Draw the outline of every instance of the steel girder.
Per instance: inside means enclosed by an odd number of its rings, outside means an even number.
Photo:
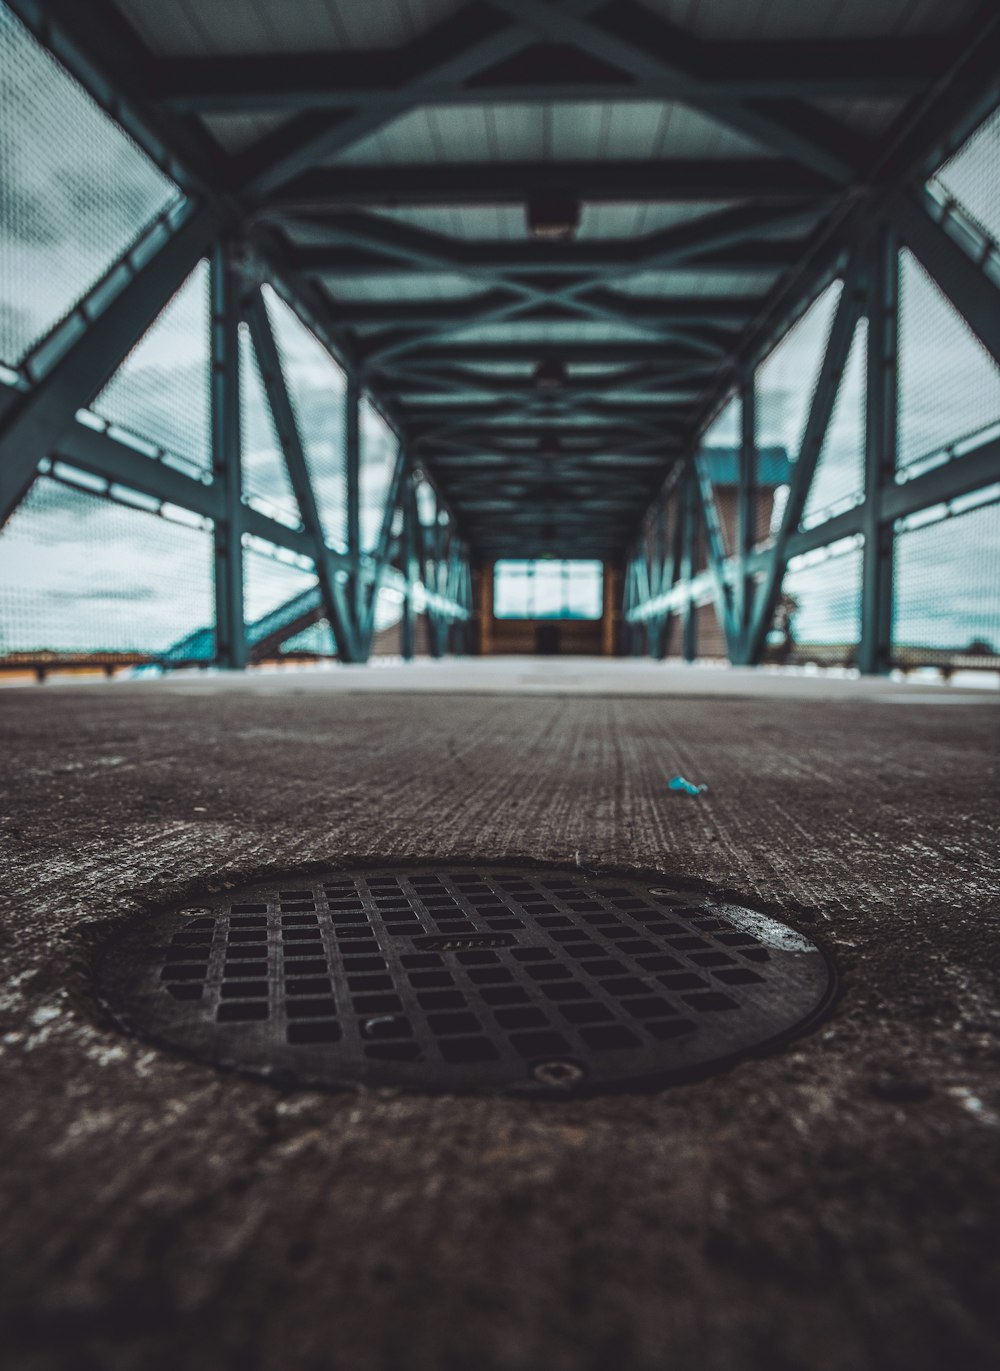
[[[639,6],[624,2],[611,9],[582,1],[556,8],[529,0],[511,0],[505,7],[515,20],[506,22],[463,11],[454,22],[439,26],[409,56],[410,66],[396,73],[395,104],[360,95],[349,119],[326,118],[327,110],[306,114],[233,168],[238,174],[228,179],[167,101],[156,103],[153,73],[111,3],[94,0],[84,20],[75,5],[64,0],[13,0],[15,8],[118,118],[124,110],[128,127],[163,166],[171,165],[187,187],[204,191],[222,220],[237,223],[260,188],[273,184],[275,200],[286,194],[284,176],[322,147],[347,146],[342,140],[365,135],[379,107],[384,121],[435,93],[434,99],[462,99],[461,90],[521,76],[514,70],[526,39],[553,39],[557,23],[561,37],[596,62],[620,63],[619,71],[638,86],[688,91],[687,102],[708,109],[728,108],[735,123],[785,150],[786,160],[732,168],[734,181],[745,175],[743,194],[763,198],[774,191],[768,177],[788,176],[787,197],[796,198],[810,182],[810,198],[828,197],[843,167],[860,149],[843,138],[843,128],[810,116],[790,86],[781,87],[779,100],[767,100],[759,89],[740,84],[739,55],[715,45],[710,53]],[[943,123],[969,117],[953,82],[936,114],[932,101],[916,135],[902,140],[895,165],[906,154],[907,175],[933,141],[942,142]],[[351,347],[347,335],[338,334],[321,291],[297,271],[287,270],[297,297],[337,345]],[[975,99],[981,102],[998,68],[973,51],[954,71],[975,78]],[[855,68],[872,58],[867,77],[875,83],[879,66],[895,61],[886,51],[876,63],[872,44],[852,51]],[[796,52],[785,49],[804,79],[818,79],[807,45]],[[926,44],[923,57],[936,72],[952,57],[940,43],[933,53]],[[751,52],[761,78],[766,76],[768,55],[759,45]],[[981,51],[995,50],[997,27],[992,21]],[[340,167],[336,176],[366,172],[366,168]],[[237,190],[220,196],[216,188],[225,182]],[[666,194],[682,196],[680,179]],[[552,169],[541,165],[538,172],[550,182]],[[466,186],[463,202],[480,193]],[[649,359],[661,348],[650,339]],[[731,339],[719,341],[730,352],[735,346]],[[687,173],[697,178],[701,169],[689,166]],[[907,80],[919,79],[912,67]]]
[[[343,573],[336,570],[329,555],[322,520],[313,488],[293,406],[289,396],[278,349],[273,335],[264,299],[258,290],[244,296],[244,311],[280,446],[305,529],[313,543],[312,554],[326,612],[340,656],[345,662],[357,661],[360,651],[356,619],[345,591]],[[356,543],[350,561],[356,582],[357,572],[354,562],[357,551]]]
[[[889,670],[892,644],[894,534],[892,525],[883,519],[883,500],[896,479],[898,426],[898,364],[899,244],[894,234],[880,221],[873,226],[869,280],[864,473],[864,543],[861,596],[861,628],[858,666],[863,673],[875,674]]]
[[[248,659],[244,617],[242,462],[241,441],[241,397],[239,335],[241,286],[230,249],[222,242],[215,247],[211,261],[211,406],[213,483],[220,491],[220,511],[214,522],[216,659],[231,670],[243,670]]]
[[[725,104],[742,99],[892,96],[919,95],[940,71],[942,38],[895,36],[883,39],[829,41],[820,55],[814,42],[788,39],[739,41],[703,40],[661,23],[659,29],[687,70],[706,74],[695,90],[700,100]],[[158,64],[155,93],[158,102],[176,113],[251,113],[342,109],[346,101],[356,108],[383,110],[407,77],[420,70],[425,40],[416,40],[403,49],[324,54],[284,54],[279,65],[268,55],[170,58]],[[535,47],[470,84],[456,85],[444,81],[425,90],[423,98],[438,107],[507,100],[576,102],[594,96],[597,83],[604,99],[686,101],[692,92],[692,80],[677,66],[640,79],[605,65],[576,59],[573,48],[563,47],[561,81],[533,80],[535,66],[550,56],[551,48]]]
[[[73,424],[77,411],[89,403],[111,377],[126,354],[141,337],[216,238],[220,224],[212,210],[187,204],[179,209],[163,243],[141,266],[128,265],[124,283],[92,318],[80,308],[78,329],[44,376],[23,392],[11,392],[0,416],[0,528],[31,485],[38,464]],[[120,266],[116,264],[90,296],[107,299],[102,287]]]

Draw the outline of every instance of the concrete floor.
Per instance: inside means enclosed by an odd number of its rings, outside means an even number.
[[[1000,1016],[997,1003],[998,695],[946,687],[603,663],[524,660],[9,689],[0,696],[5,782],[2,804],[3,920],[0,1308],[5,1366],[32,1371],[397,1371],[566,1371],[696,1366],[704,1371],[925,1371],[999,1364]],[[290,1094],[188,1062],[125,1037],[103,1018],[90,993],[93,950],[123,919],[162,898],[318,862],[417,856],[513,858],[644,868],[706,882],[774,911],[824,945],[839,965],[844,993],[826,1023],[790,1048],[703,1082],[649,1094],[553,1104],[411,1096]],[[664,783],[678,771],[711,787],[697,800],[669,795]]]

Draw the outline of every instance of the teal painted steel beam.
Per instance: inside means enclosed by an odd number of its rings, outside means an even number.
[[[349,597],[352,619],[358,630],[359,637],[358,650],[363,652],[360,636],[364,610],[360,573],[361,559],[360,489],[361,442],[360,425],[361,389],[357,371],[351,370],[346,373],[346,381],[343,399],[344,415],[343,421],[346,504],[347,551],[352,569]]]
[[[734,662],[741,662],[753,601],[753,586],[747,566],[755,543],[758,505],[758,458],[756,428],[757,405],[754,372],[746,367],[740,377],[741,428],[738,473],[736,524],[736,553],[738,564],[735,582],[735,602],[734,611],[736,634]]]
[[[699,496],[702,519],[706,535],[708,565],[715,584],[715,603],[716,611],[730,657],[738,650],[739,628],[734,611],[733,592],[726,575],[726,553],[720,518],[715,498],[711,473],[703,454],[699,450],[694,457],[694,473],[695,487]]]
[[[857,663],[863,674],[884,674],[890,669],[892,650],[894,531],[883,515],[884,493],[895,482],[898,436],[898,350],[899,250],[895,236],[880,222],[875,223],[870,249],[872,257],[869,287],[866,386],[863,520],[864,543],[861,595],[861,630]]]
[[[307,111],[289,121],[238,161],[237,178],[242,192],[258,200],[311,164],[328,161],[409,110],[426,103],[441,86],[458,86],[517,52],[525,43],[524,34],[493,8],[470,3],[440,22],[421,40],[418,60],[392,93],[369,107],[351,108],[349,98],[337,112]],[[585,7],[594,7],[601,0],[570,0]]]
[[[809,412],[798,456],[792,471],[788,495],[780,526],[770,553],[763,584],[758,588],[751,619],[740,654],[742,660],[749,664],[759,664],[771,625],[787,563],[789,538],[800,523],[830,421],[837,392],[863,306],[866,276],[860,252],[856,250],[849,263]]]
[[[344,573],[337,568],[326,544],[322,520],[317,504],[293,407],[289,397],[280,358],[262,295],[256,290],[244,296],[244,310],[277,435],[304,526],[312,541],[312,553],[324,604],[341,660],[353,663],[358,659],[360,649],[355,623],[344,587]]]
[[[689,469],[681,480],[680,495],[682,530],[682,542],[680,579],[687,591],[682,607],[682,654],[685,661],[693,662],[697,655],[697,624],[692,586],[694,575],[695,549],[697,534],[697,494],[694,472]]]
[[[214,523],[214,570],[216,661],[230,670],[244,670],[247,663],[247,646],[244,622],[243,533],[240,356],[239,342],[240,286],[230,249],[220,242],[212,252],[210,280],[211,312],[211,422],[213,483],[220,493],[220,513]]]
[[[924,191],[919,195],[907,194],[897,198],[890,207],[890,221],[900,240],[910,250],[957,310],[990,354],[996,364],[1000,367],[1000,282],[974,259],[975,244],[970,241],[966,247],[960,221],[946,212]]]
[[[741,133],[755,138],[835,183],[850,184],[859,167],[859,140],[836,121],[802,101],[732,98],[726,102],[713,97],[709,81],[682,67],[679,58],[685,36],[682,30],[664,22],[644,7],[622,0],[604,9],[596,22],[588,22],[582,6],[566,4],[556,7],[539,0],[493,0],[496,5],[549,41],[569,44],[627,72],[638,80],[685,76],[689,87],[683,103],[699,108]]]
[[[397,164],[388,166],[349,163],[335,167],[311,169],[269,195],[264,203],[268,211],[322,214],[331,209],[356,207],[505,205],[522,203],[553,188],[554,163],[548,162],[499,162]],[[580,161],[559,164],[559,187],[589,203],[675,204],[696,201],[754,199],[815,202],[831,197],[831,182],[785,158],[691,159]]]
[[[75,422],[75,414],[99,392],[214,241],[219,223],[212,210],[187,204],[178,210],[175,223],[162,246],[141,266],[132,268],[128,279],[99,314],[87,321],[41,380],[8,400],[0,425],[0,528],[30,487],[39,461],[46,456]]]
[[[437,107],[473,104],[643,100],[684,101],[694,91],[702,101],[786,97],[903,97],[922,93],[938,78],[950,41],[942,35],[842,40],[697,40],[686,34],[685,68],[705,73],[705,79],[693,81],[684,70],[668,70],[640,79],[605,68],[574,80],[572,48],[563,50],[564,69],[558,82],[534,81],[514,69],[509,76],[485,76],[465,85],[441,82],[424,90],[424,101]],[[400,79],[420,65],[421,39],[400,48],[349,52],[283,53],[279,64],[270,54],[161,58],[155,66],[153,94],[157,103],[176,113],[249,113],[354,108],[383,109],[398,94]]]
[[[361,583],[362,599],[359,638],[360,648],[365,660],[370,654],[373,637],[378,597],[384,575],[389,563],[393,537],[393,526],[405,489],[404,479],[408,464],[405,450],[400,445],[387,493],[380,530],[373,556],[374,574],[370,583]],[[409,576],[409,568],[404,566],[404,574]]]

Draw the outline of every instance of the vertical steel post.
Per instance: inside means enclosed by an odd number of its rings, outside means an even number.
[[[355,624],[361,624],[364,611],[363,586],[361,576],[360,475],[360,410],[361,394],[359,378],[355,371],[347,371],[344,401],[345,408],[344,423],[346,480],[347,541],[351,570],[350,602]]]
[[[401,652],[405,661],[412,661],[415,655],[415,615],[413,601],[413,588],[419,577],[417,563],[415,524],[417,516],[414,481],[412,471],[408,470],[404,477],[405,486],[402,499],[403,521],[403,547],[402,552],[403,568],[407,584],[406,595],[403,606],[403,616],[401,624]]]
[[[865,452],[865,502],[863,511],[864,541],[861,599],[861,633],[858,664],[864,674],[887,673],[891,662],[892,638],[894,534],[892,522],[883,520],[883,494],[892,484],[895,476],[898,429],[898,243],[892,231],[880,224],[872,242],[873,259],[870,277]]]
[[[758,463],[756,432],[756,405],[755,374],[753,368],[745,368],[741,378],[741,439],[739,453],[739,477],[736,516],[736,530],[738,566],[735,593],[735,651],[733,658],[735,664],[743,664],[746,659],[746,640],[753,603],[754,584],[748,574],[748,563],[756,538]]]
[[[694,573],[695,549],[697,534],[697,522],[698,494],[695,471],[690,467],[683,476],[680,496],[683,508],[683,535],[680,580],[688,587],[683,609],[682,651],[684,660],[690,663],[697,657],[697,620],[691,585]]]
[[[445,530],[439,519],[439,514],[428,533],[431,563],[430,578],[434,592],[441,592],[441,567]],[[439,612],[436,608],[428,606],[428,620],[430,651],[432,658],[439,659],[445,655],[446,647],[446,629]]]
[[[243,588],[240,389],[239,350],[240,286],[229,245],[218,243],[213,250],[211,261],[211,416],[213,479],[222,492],[222,515],[215,520],[214,545],[216,661],[231,670],[244,670],[247,662]]]
[[[654,533],[653,562],[650,575],[650,595],[655,597],[662,593],[666,554],[665,508],[660,502],[655,513]],[[662,614],[647,620],[647,646],[649,655],[655,660],[662,660],[663,624]]]
[[[623,601],[623,616],[642,605],[644,598],[641,593],[640,580],[641,538],[637,542],[626,564],[625,583],[625,597]],[[645,625],[640,621],[630,621],[625,618],[625,647],[626,655],[636,657],[644,654]]]

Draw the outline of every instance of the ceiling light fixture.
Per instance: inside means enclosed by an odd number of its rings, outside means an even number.
[[[527,203],[527,225],[529,234],[538,241],[553,242],[566,242],[573,238],[579,226],[580,218],[580,203],[568,195],[553,194],[536,197]]]
[[[565,364],[557,359],[547,359],[539,362],[534,374],[535,387],[541,390],[553,390],[562,387],[566,382],[567,376]]]

